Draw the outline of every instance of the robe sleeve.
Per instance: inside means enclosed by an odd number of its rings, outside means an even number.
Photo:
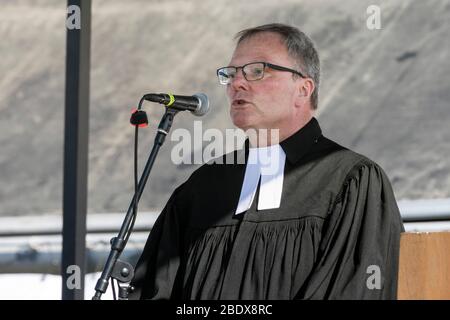
[[[340,192],[331,208],[323,230],[317,261],[309,279],[299,292],[296,298],[305,299],[396,299],[398,270],[400,235],[404,230],[401,218],[389,180],[381,168],[373,163],[360,164],[351,169]]]
[[[129,299],[167,299],[176,298],[176,287],[178,270],[180,263],[181,229],[179,216],[177,215],[176,200],[177,189],[172,195],[161,213],[156,220],[148,238],[143,251],[136,265],[134,278],[131,282],[131,286],[135,288],[129,295]]]

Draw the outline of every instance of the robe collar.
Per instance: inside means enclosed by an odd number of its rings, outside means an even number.
[[[308,123],[286,139],[279,143],[286,155],[286,159],[292,164],[294,164],[299,161],[302,157],[306,155],[314,144],[318,142],[318,139],[322,136],[322,132],[317,120],[314,116]],[[249,139],[245,139],[245,156],[246,162],[248,159],[249,149],[250,147],[249,143]]]
[[[303,156],[307,154],[313,145],[318,142],[318,140],[322,134],[322,132],[317,119],[313,117],[309,122],[295,133],[279,143],[286,155],[287,160],[292,164],[298,162]]]

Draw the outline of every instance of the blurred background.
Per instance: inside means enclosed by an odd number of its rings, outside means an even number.
[[[318,118],[325,136],[370,158],[382,166],[390,179],[402,213],[417,209],[424,214],[438,210],[449,213],[450,183],[450,43],[450,0],[400,0],[388,1],[362,0],[328,1],[322,0],[196,1],[92,0],[91,60],[88,169],[88,224],[94,228],[105,223],[118,230],[133,193],[133,128],[129,123],[130,113],[144,93],[165,92],[186,95],[202,92],[209,96],[211,109],[202,119],[203,130],[232,128],[225,91],[217,82],[215,70],[227,64],[235,45],[233,37],[241,29],[272,22],[292,24],[310,36],[319,52],[322,68]],[[59,0],[0,0],[0,182],[0,286],[5,288],[0,299],[60,299],[61,284],[58,275],[61,236],[52,234],[61,229],[63,185],[64,114],[67,2]],[[176,187],[187,179],[199,165],[174,165],[169,156],[176,142],[168,138],[157,159],[139,205],[142,230],[151,224]],[[155,104],[145,103],[150,123],[148,128],[140,130],[139,151],[140,165],[147,159],[163,109]],[[88,238],[93,261],[92,271],[100,271],[107,251],[95,251],[96,245],[109,243],[107,233]],[[370,16],[366,9],[371,5],[380,7],[381,29],[370,29],[366,23]],[[171,129],[184,128],[192,132],[194,117],[189,113],[179,113]],[[31,287],[38,288],[41,293],[14,291],[20,281]],[[148,232],[131,239],[130,245],[140,249]],[[86,279],[87,290],[93,290],[93,284]],[[32,235],[33,229],[45,236]]]

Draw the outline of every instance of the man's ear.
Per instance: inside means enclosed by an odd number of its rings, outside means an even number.
[[[303,80],[299,86],[299,97],[301,97],[305,98],[305,97],[309,98],[312,94],[315,88],[315,86],[314,81],[310,78],[305,78],[307,79],[303,79]]]
[[[304,106],[305,105],[310,104],[311,100],[311,96],[314,91],[315,87],[314,81],[310,78],[305,78],[307,79],[300,79],[298,89],[297,101],[296,105],[300,107]]]

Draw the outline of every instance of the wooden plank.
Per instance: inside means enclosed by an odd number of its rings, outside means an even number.
[[[412,233],[406,232],[401,235],[399,270],[398,299],[404,300],[450,299],[450,232],[438,232]]]

